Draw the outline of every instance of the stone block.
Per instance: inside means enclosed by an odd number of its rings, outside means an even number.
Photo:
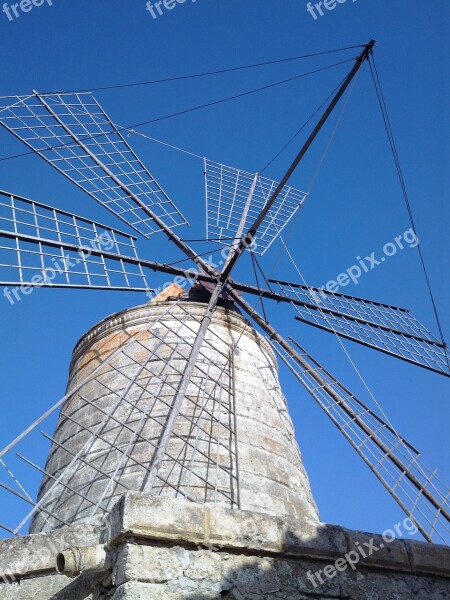
[[[216,585],[220,584],[223,560],[221,554],[217,552],[212,552],[208,550],[189,551],[184,551],[180,549],[179,556],[183,565],[183,573],[190,581],[199,582],[209,582]]]
[[[128,493],[122,497],[113,509],[110,516],[111,536],[111,544],[117,544],[126,535],[134,535],[144,538],[170,540],[176,542],[200,543],[205,541],[205,511],[204,506],[179,500],[157,497],[141,493]]]
[[[152,583],[165,583],[183,576],[183,567],[180,559],[179,552],[176,548],[164,548],[152,546],[145,546],[129,544],[124,544],[118,556],[113,579],[115,587],[130,581],[134,581]]]
[[[79,523],[70,527],[65,527],[46,534],[37,534],[0,540],[0,576],[9,575],[20,576],[25,574],[29,575],[55,569],[56,557],[58,553],[72,546],[87,546],[99,544],[101,536],[101,529],[85,523]]]
[[[408,548],[413,572],[418,573],[428,573],[441,575],[450,577],[450,547],[446,546],[422,543],[409,540],[404,542]]]
[[[221,600],[223,597],[219,591],[195,589],[183,588],[174,586],[170,587],[162,584],[154,584],[130,582],[119,587],[115,593],[111,600]]]
[[[382,566],[386,568],[410,572],[411,568],[409,557],[405,543],[401,540],[384,539],[381,535],[355,531],[347,531],[348,551],[353,553],[353,555],[360,565],[365,565]]]
[[[283,539],[283,553],[290,555],[305,556],[326,558],[343,556],[348,551],[348,547],[344,529],[340,527],[306,520],[301,521],[291,518],[286,519],[281,519],[281,527]]]
[[[281,540],[278,519],[269,515],[248,511],[234,511],[215,508],[208,511],[209,540],[211,544],[226,548],[246,549],[255,551],[260,550],[267,552],[279,552],[281,548]]]
[[[82,575],[76,579],[72,580],[55,573],[55,574],[24,579],[10,584],[0,584],[0,600],[97,600],[103,574],[90,574]]]

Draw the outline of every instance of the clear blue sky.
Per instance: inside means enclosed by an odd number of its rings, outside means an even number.
[[[447,72],[450,6],[447,0],[428,2],[404,0],[349,0],[314,20],[301,0],[190,0],[154,19],[141,0],[76,0],[54,0],[10,20],[0,12],[1,64],[0,95],[40,91],[81,89],[170,77],[322,51],[377,40],[376,56],[419,231],[446,337],[450,339],[449,297],[449,186],[448,115],[449,93]],[[366,64],[358,80],[332,146],[290,239],[291,249],[310,285],[322,285],[354,263],[356,256],[370,254],[410,227]],[[63,395],[71,351],[79,336],[103,316],[146,300],[139,294],[92,291],[41,289],[12,307],[1,296],[0,383],[1,395],[0,448]],[[143,128],[142,132],[224,163],[255,172],[264,166],[343,77],[349,64],[242,99]],[[322,520],[368,531],[384,531],[403,518],[400,510],[314,402],[283,370],[282,380]],[[449,380],[349,343],[345,344],[390,419],[404,436],[422,450],[424,463],[438,468],[443,479],[450,481],[450,459],[448,454]],[[315,60],[293,62],[209,78],[96,93],[96,97],[116,122],[125,125],[151,119],[298,74],[336,61],[336,54]],[[118,226],[116,219],[35,156],[0,162],[0,188]],[[135,150],[193,224],[186,237],[204,236],[204,194],[201,162],[140,138],[131,139]],[[407,307],[435,331],[435,325],[416,250],[406,249],[345,290],[349,293]],[[272,306],[269,313],[271,322],[285,334],[293,334],[349,387],[366,399],[362,386],[334,338],[294,322],[284,307]],[[298,188],[307,188],[334,126],[334,118],[292,181]],[[162,261],[175,260],[179,255],[158,237],[138,244],[143,257]],[[281,178],[302,137],[270,167],[267,176]],[[22,152],[23,146],[4,131],[0,132],[0,158]],[[281,249],[277,246],[263,257],[265,272],[271,272]],[[286,259],[282,257],[274,274],[296,279]],[[248,263],[241,265],[239,276],[253,281]],[[163,284],[167,277],[154,276],[155,286]],[[355,50],[342,55],[351,58]]]

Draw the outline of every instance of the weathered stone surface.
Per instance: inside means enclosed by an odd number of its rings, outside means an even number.
[[[164,539],[179,542],[188,540],[192,543],[206,542],[205,522],[206,514],[204,506],[177,500],[155,497],[148,494],[136,493],[130,493],[123,496],[114,508],[109,518],[112,544],[129,532],[130,533],[153,539]]]
[[[213,595],[206,591],[202,592],[193,590],[181,590],[169,589],[164,585],[138,583],[134,582],[125,584],[119,587],[111,600],[202,600],[219,600],[224,596],[220,596],[220,592]]]
[[[56,556],[60,552],[72,546],[89,546],[98,544],[102,535],[102,525],[96,527],[82,522],[69,527],[64,527],[47,534],[37,534],[0,540],[0,578],[4,575],[12,575],[19,576],[23,574],[31,574],[54,569]]]
[[[267,514],[229,510],[131,492],[121,499],[107,523],[95,530],[62,531],[47,535],[29,536],[0,545],[0,561],[6,566],[6,551],[12,549],[11,558],[25,557],[18,574],[4,579],[5,583],[0,584],[0,600],[128,600],[212,600],[224,598],[230,600],[439,600],[447,600],[450,596],[449,548],[402,540],[393,541],[378,551],[371,551],[366,546],[380,546],[385,540],[379,536],[314,522],[272,516]],[[50,558],[38,563],[34,557],[45,540],[59,534],[62,546],[72,540],[80,546],[80,536],[97,543],[101,530],[103,543],[112,546],[114,562],[110,573],[84,574],[73,580],[56,575],[50,564]],[[364,557],[361,548],[367,549],[368,556]],[[38,564],[45,568],[36,572]]]
[[[450,577],[450,547],[446,546],[440,546],[432,544],[424,544],[412,541],[406,541],[408,547],[413,572],[426,573],[431,573],[445,575]]]
[[[373,564],[396,570],[411,571],[411,565],[408,554],[407,548],[404,541],[400,540],[396,540],[388,537],[385,539],[380,535],[356,531],[352,531],[347,533],[348,552],[355,552],[358,556],[358,564],[363,565],[368,565]]]
[[[115,585],[118,586],[130,581],[138,581],[152,583],[165,583],[183,576],[183,567],[181,557],[178,552],[172,549],[153,546],[143,546],[126,543],[122,548],[117,560],[115,571],[113,575]]]
[[[74,350],[68,389],[73,389],[136,334],[140,339],[129,344],[126,353],[117,353],[113,366],[106,364],[99,380],[90,381],[65,402],[54,436],[55,441],[49,454],[39,494],[45,508],[62,520],[71,523],[88,518],[99,497],[105,510],[109,512],[124,490],[144,490],[150,463],[173,402],[206,306],[198,302],[165,300],[166,295],[176,296],[180,289],[175,287],[147,305],[129,309],[104,319],[81,339]],[[181,417],[177,419],[156,479],[152,483],[153,495],[171,498],[178,496],[177,488],[188,489],[191,500],[235,508],[239,496],[241,509],[267,513],[319,519],[284,397],[279,385],[276,359],[269,344],[238,312],[218,307],[214,314],[188,387]],[[72,469],[70,489],[53,485],[71,462],[74,454],[83,449],[83,460]],[[35,514],[30,529],[33,533],[49,531],[58,525],[58,520]],[[205,400],[200,426],[192,428],[191,420],[197,419],[199,385]],[[151,369],[143,369],[139,385],[130,385],[130,379],[151,360]],[[91,444],[89,438],[100,426],[102,435]],[[129,449],[123,468],[123,447]],[[113,484],[107,477],[110,473],[116,473]],[[183,465],[175,457],[186,456]],[[233,366],[228,358],[233,348]],[[227,382],[232,372],[234,385]],[[139,440],[134,433],[136,426],[139,430]],[[76,491],[83,490],[83,499]],[[72,452],[62,449],[68,445]],[[126,399],[120,396],[126,390]]]
[[[71,580],[64,576],[53,574],[51,575],[41,576],[6,584],[0,584],[0,600],[97,600],[102,588],[101,582],[103,577],[97,574],[91,575],[83,575],[75,580]]]
[[[280,538],[282,541],[281,549],[284,553],[304,556],[319,557],[343,556],[348,550],[347,539],[345,535],[345,530],[340,527],[311,521],[299,522],[293,518],[280,519]]]
[[[280,552],[281,542],[279,521],[275,518],[265,514],[248,511],[232,511],[221,509],[207,509],[208,516],[207,521],[208,526],[207,541],[214,546],[248,549],[254,551],[261,549],[267,552]]]

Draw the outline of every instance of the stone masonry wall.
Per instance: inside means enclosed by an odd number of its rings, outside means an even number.
[[[96,528],[80,525],[47,534],[41,534],[0,542],[0,600],[221,600],[447,600],[450,596],[450,548],[407,540],[394,540],[384,544],[381,536],[347,530],[341,527],[311,521],[244,511],[237,511],[132,493],[122,497],[107,520]],[[73,579],[56,574],[53,564],[57,552],[73,545],[86,546],[104,544],[113,555],[112,565],[107,572],[82,574]],[[329,577],[324,576],[327,568],[369,541],[379,549],[354,565]],[[323,582],[315,587],[308,575],[321,571]]]
[[[84,336],[74,350],[68,389],[85,380],[100,363],[135,334],[143,334],[138,343],[134,342],[98,378],[84,386],[64,403],[56,429],[39,495],[43,505],[56,519],[36,513],[30,529],[31,533],[45,532],[62,525],[88,519],[97,501],[108,513],[124,491],[147,491],[148,469],[160,439],[205,308],[201,303],[168,301],[132,308],[105,319]],[[156,496],[181,497],[184,492],[193,501],[276,514],[319,519],[284,396],[279,385],[276,359],[267,341],[238,313],[218,307],[215,312],[192,378],[198,384],[189,386],[160,470],[161,476],[152,483],[151,492]],[[224,385],[233,392],[229,394],[215,383],[225,369],[231,371]],[[134,385],[129,382],[144,364],[148,365]],[[74,457],[81,453],[81,459],[73,466]],[[93,442],[92,432],[102,431]],[[233,367],[228,359],[233,347]],[[66,486],[54,484],[60,477]],[[122,454],[130,446],[126,459]],[[204,397],[199,395],[199,389],[204,390]],[[120,398],[125,389],[126,399]]]

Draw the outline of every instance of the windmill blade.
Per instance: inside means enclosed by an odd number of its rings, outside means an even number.
[[[450,490],[437,478],[436,471],[432,472],[420,462],[419,452],[410,444],[396,433],[394,429],[349,391],[291,338],[290,339],[297,347],[302,358],[302,364],[293,359],[277,342],[272,343],[275,352],[312,396],[365,462],[428,541],[448,544],[450,540]]]
[[[204,165],[206,185],[207,226],[207,237],[228,246],[240,241],[242,232],[247,232],[260,214],[278,186],[277,182],[263,177],[205,159]],[[306,193],[286,185],[279,195],[268,213],[265,217],[251,246],[252,250],[262,255],[265,253],[303,204],[306,198]]]
[[[295,318],[300,321],[356,342],[445,376],[450,376],[449,355],[446,346],[436,339],[425,326],[420,323],[408,310],[364,299],[283,281],[269,280],[278,286],[282,294],[294,307],[298,314]]]
[[[118,230],[50,206],[0,191],[0,286],[61,287],[145,291],[151,290],[143,266],[139,260],[135,243],[136,238]]]
[[[434,537],[439,541],[450,540],[449,489],[437,479],[436,472],[431,472],[419,463],[417,451],[394,431],[383,419],[371,411],[297,344],[300,352],[295,349],[293,344],[284,339],[250,304],[232,290],[231,294],[236,302],[255,322],[267,335],[277,354],[325,411],[396,500],[409,517],[414,521],[424,537],[430,542]]]
[[[147,237],[161,229],[161,223],[170,229],[188,223],[143,164],[94,98],[91,93],[73,94],[35,94],[31,96],[8,97],[0,99],[0,123],[35,152],[82,189],[138,232]]]

